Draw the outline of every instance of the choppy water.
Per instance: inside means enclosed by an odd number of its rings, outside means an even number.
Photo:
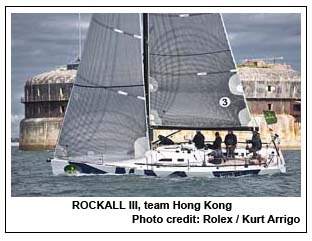
[[[12,191],[11,196],[33,196],[93,196],[102,197],[152,196],[171,196],[202,197],[223,196],[227,197],[236,196],[287,196],[291,197],[296,196],[300,196],[301,180],[300,160],[301,156],[301,151],[283,151],[287,167],[287,173],[274,175],[235,177],[227,178],[161,178],[137,176],[109,175],[73,176],[53,176],[50,163],[45,162],[47,158],[51,157],[52,153],[46,152],[27,152],[19,151],[17,147],[11,147],[12,151],[12,180],[11,178]]]

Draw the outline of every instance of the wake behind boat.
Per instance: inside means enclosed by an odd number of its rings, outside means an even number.
[[[183,143],[163,146],[153,145],[153,130],[218,130],[255,131],[257,128],[251,119],[240,80],[236,72],[236,67],[221,15],[216,13],[196,14],[134,14],[130,13],[114,14],[93,14],[76,79],[74,84],[55,152],[55,157],[51,162],[54,175],[83,173],[90,174],[130,174],[152,176],[197,176],[214,177],[271,174],[285,171],[285,164],[283,156],[274,139],[256,152],[246,148],[247,143],[241,143],[230,156],[223,146],[218,157],[213,154],[217,151],[207,146],[199,148],[193,143]]]

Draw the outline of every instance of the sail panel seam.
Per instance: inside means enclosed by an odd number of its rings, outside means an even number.
[[[118,94],[123,96],[127,96],[139,99],[140,100],[145,100],[145,98],[143,96],[130,94],[129,93],[122,90],[111,90],[117,88],[135,87],[143,87],[143,85],[137,85],[119,86],[113,86],[109,87],[105,86],[91,86],[76,84],[74,84],[75,86],[85,88],[89,88],[104,89],[113,93]]]
[[[205,55],[216,54],[226,52],[230,52],[230,49],[225,49],[227,50],[222,50],[211,52],[198,53],[190,54],[181,54],[177,55],[171,54],[164,54],[150,53],[150,55],[155,56],[173,57],[183,57],[200,56]]]
[[[87,88],[98,88],[107,89],[122,88],[138,87],[143,87],[143,85],[142,84],[132,85],[124,85],[108,86],[92,85],[85,85],[74,83],[75,86]]]
[[[211,15],[216,13],[171,13],[173,14],[167,13],[168,14],[164,13],[149,13],[149,15],[153,16],[157,16],[170,17],[182,18],[194,16]]]
[[[133,37],[134,38],[141,39],[141,36],[137,34],[130,33],[116,28],[110,26],[103,23],[102,23],[95,18],[94,19],[93,18],[94,22],[101,26],[110,30],[116,33],[122,34]]]
[[[205,76],[215,74],[232,73],[232,71],[231,70],[227,70],[225,71],[209,72],[198,72],[188,73],[180,74],[182,73],[176,74],[172,73],[160,72],[151,72],[151,74],[159,75],[176,76],[193,76],[191,75],[198,76]]]

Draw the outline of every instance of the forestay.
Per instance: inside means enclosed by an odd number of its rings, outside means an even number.
[[[56,149],[56,158],[71,158],[88,156],[88,161],[94,157],[106,161],[114,161],[134,158],[134,144],[146,136],[146,124],[142,61],[141,35],[140,14],[114,14],[94,14],[91,21],[83,54],[66,113]]]
[[[152,127],[157,128],[165,127],[186,128],[231,128],[244,126],[248,124],[250,119],[243,93],[243,89],[235,70],[235,65],[220,14],[149,14],[149,58],[150,76],[149,80],[150,88],[150,122]]]

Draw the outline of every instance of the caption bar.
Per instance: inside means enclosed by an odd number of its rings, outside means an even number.
[[[133,223],[239,223],[246,224],[255,223],[284,224],[291,225],[300,223],[300,218],[297,216],[287,216],[286,214],[282,216],[268,215],[264,215],[264,214],[256,216],[248,214],[231,214],[234,208],[232,202],[214,202],[210,201],[196,202],[184,202],[180,201],[164,202],[149,202],[145,201],[140,206],[138,201],[132,200],[134,201],[72,201],[72,209],[77,210],[84,210],[88,209],[93,210],[120,210],[125,209],[134,210],[140,212],[144,210],[154,210],[156,214],[148,216],[139,213],[135,214],[132,214],[129,220]],[[157,210],[188,210],[191,212],[200,212],[200,215],[193,214],[189,214],[181,216],[176,215],[174,216],[166,216],[157,214]],[[221,210],[228,213],[228,215],[212,214],[208,212],[212,210]]]

